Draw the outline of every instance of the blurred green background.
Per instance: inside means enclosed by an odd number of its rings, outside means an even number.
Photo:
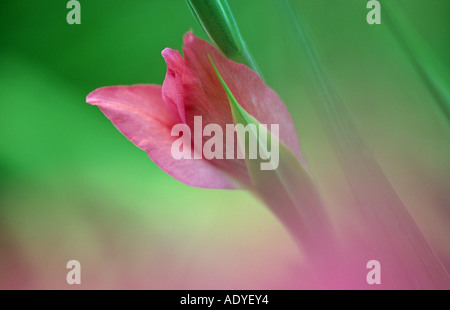
[[[181,49],[182,35],[192,28],[196,36],[205,37],[183,0],[81,0],[81,25],[67,25],[66,1],[21,1],[3,0],[0,6],[0,288],[73,288],[66,284],[66,263],[71,259],[80,260],[82,268],[82,288],[215,289],[273,289],[286,287],[309,288],[307,271],[302,268],[301,255],[288,235],[263,204],[246,192],[201,190],[185,186],[164,173],[115,129],[97,108],[85,103],[86,94],[101,86],[140,84],[162,84],[166,68],[160,52],[166,47]],[[366,21],[366,0],[298,0],[327,68],[333,76],[358,128],[392,184],[431,243],[439,247],[448,243],[450,210],[450,135],[449,124],[398,43],[384,24],[370,27]],[[345,206],[351,196],[323,125],[314,106],[319,97],[314,91],[304,58],[296,43],[291,26],[275,0],[228,0],[244,36],[268,84],[283,98],[295,121],[305,156],[337,220],[350,223],[353,215],[346,213]],[[391,0],[413,26],[409,29],[432,51],[441,73],[448,78],[450,67],[450,1]],[[442,254],[450,256],[447,246]]]

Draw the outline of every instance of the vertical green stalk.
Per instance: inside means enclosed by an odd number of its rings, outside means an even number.
[[[194,16],[202,27],[210,39],[222,52],[225,56],[232,60],[246,65],[261,75],[261,74],[241,34],[228,4],[226,0],[186,0]]]

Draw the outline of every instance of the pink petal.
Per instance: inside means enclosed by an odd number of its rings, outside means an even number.
[[[213,123],[221,125],[224,129],[227,124],[234,124],[227,96],[209,60],[208,55],[212,57],[220,73],[242,107],[261,123],[266,125],[279,124],[280,128],[280,140],[287,146],[302,160],[298,139],[292,119],[284,104],[275,92],[269,88],[258,74],[246,66],[232,61],[223,56],[217,49],[207,42],[194,36],[191,31],[184,36],[183,59],[176,50],[167,49],[162,52],[168,67],[166,79],[163,86],[163,98],[170,98],[170,105],[176,106],[181,118],[193,129],[194,116],[203,116],[203,126]],[[233,176],[245,185],[250,183],[244,160],[214,160],[213,164]]]
[[[184,70],[184,65],[183,60],[179,52],[170,49],[166,49],[162,52],[168,65],[168,67],[166,75],[162,89],[163,98],[166,104],[170,111],[177,115],[180,122],[186,123],[186,120],[184,107],[179,99],[179,97],[182,92],[181,78],[183,74]]]
[[[163,170],[178,180],[190,186],[215,189],[230,189],[235,187],[232,180],[206,160],[176,160],[172,157],[171,150],[172,144],[178,137],[171,137],[172,127],[179,122],[179,117],[171,112],[163,100],[161,87],[153,85],[136,85],[99,88],[88,95],[87,102],[98,106],[107,118],[111,120],[118,130],[137,146],[146,151],[149,157]]]

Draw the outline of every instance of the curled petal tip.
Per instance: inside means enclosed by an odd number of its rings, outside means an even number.
[[[172,55],[175,51],[173,49],[169,48],[165,48],[161,53],[161,54],[165,59],[168,56]]]
[[[177,70],[175,71],[183,72],[183,60],[181,56],[179,51],[173,50],[169,48],[167,48],[162,51],[162,55],[166,63],[169,70]]]
[[[184,37],[184,44],[192,43],[195,39],[195,37],[192,30],[191,30],[185,34]]]
[[[100,93],[108,87],[103,87],[95,90],[88,94],[86,98],[86,102],[92,105],[96,105],[97,104],[99,100],[98,98],[98,94]]]

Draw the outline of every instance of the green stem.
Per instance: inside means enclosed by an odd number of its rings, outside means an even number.
[[[202,27],[210,39],[222,52],[225,56],[232,60],[246,65],[261,75],[261,73],[254,60],[240,32],[227,1],[225,0],[186,0],[194,16]]]
[[[321,274],[330,274],[330,256],[338,256],[337,242],[328,214],[312,178],[308,170],[293,152],[267,130],[260,126],[259,122],[244,110],[238,102],[220,74],[212,59],[210,58],[213,67],[229,99],[235,124],[241,124],[249,128],[249,136],[253,137],[260,147],[260,157],[251,160],[245,139],[237,141],[245,151],[246,165],[252,181],[252,188],[249,189],[267,205],[274,214],[284,225],[315,270]],[[262,158],[270,158],[265,146],[272,145],[274,141],[279,147],[279,165],[272,170],[261,170]]]

